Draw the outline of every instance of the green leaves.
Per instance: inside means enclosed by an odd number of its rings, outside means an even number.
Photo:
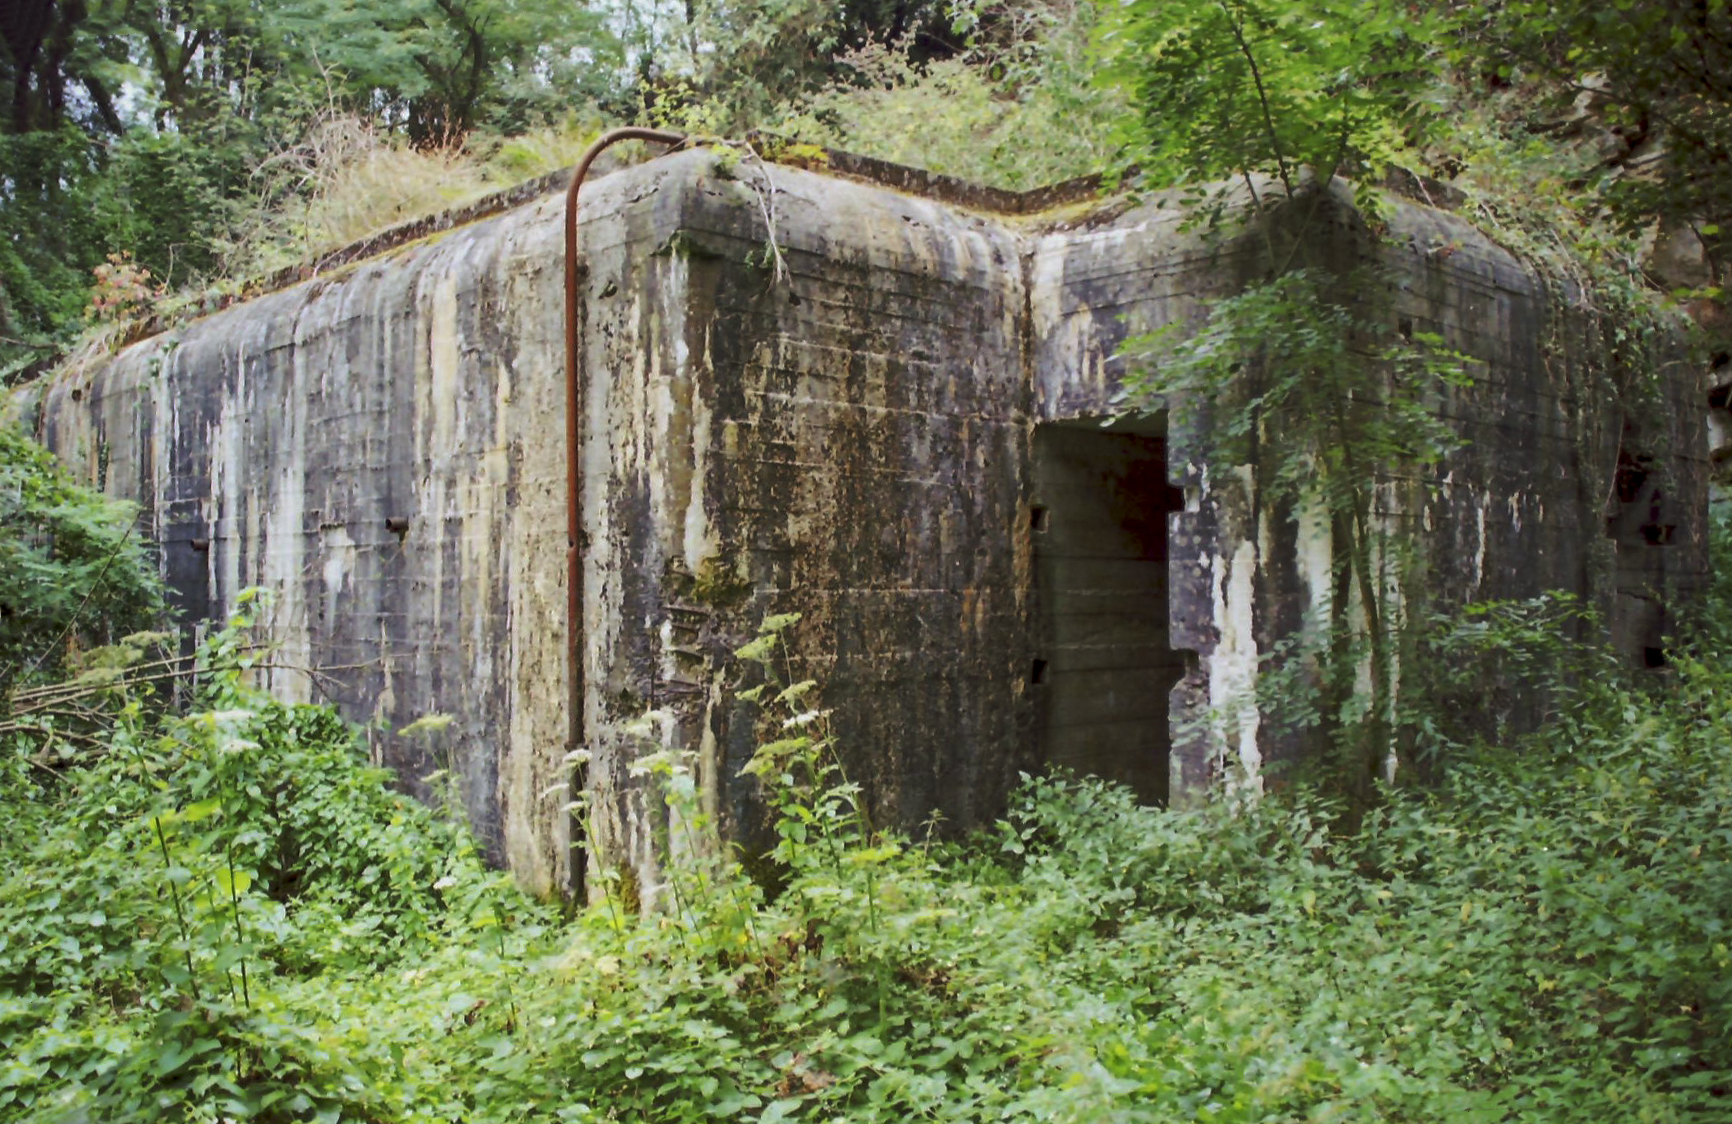
[[[1348,516],[1371,475],[1397,462],[1430,463],[1448,453],[1459,441],[1433,409],[1443,393],[1472,383],[1462,361],[1433,337],[1396,338],[1388,317],[1348,308],[1344,294],[1367,294],[1380,288],[1368,273],[1341,279],[1301,268],[1211,304],[1206,324],[1184,339],[1173,329],[1129,340],[1122,352],[1130,361],[1119,404],[1134,412],[1170,408],[1175,426],[1203,434],[1205,454],[1217,474],[1252,463],[1266,480],[1264,503],[1271,506],[1313,495],[1333,513]]]
[[[1255,282],[1234,295],[1208,302],[1208,322],[1128,341],[1120,355],[1130,360],[1119,403],[1133,413],[1171,408],[1173,429],[1196,434],[1213,473],[1210,502],[1243,518],[1232,535],[1257,544],[1270,515],[1322,516],[1332,542],[1333,597],[1313,610],[1327,617],[1328,642],[1303,660],[1322,672],[1295,677],[1296,663],[1271,669],[1311,693],[1288,716],[1287,726],[1355,729],[1358,745],[1340,750],[1336,781],[1360,806],[1371,802],[1377,765],[1393,755],[1395,617],[1386,602],[1397,582],[1387,563],[1397,551],[1372,511],[1371,492],[1401,463],[1434,462],[1454,444],[1454,435],[1434,410],[1451,387],[1467,383],[1464,365],[1433,337],[1392,338],[1387,292],[1368,268],[1337,273],[1307,261],[1307,229],[1322,208],[1343,206],[1336,177],[1351,177],[1354,216],[1375,230],[1384,202],[1376,186],[1392,164],[1425,142],[1438,123],[1435,69],[1447,21],[1431,6],[1393,2],[1341,3],[1330,0],[1128,0],[1109,18],[1103,41],[1107,80],[1120,84],[1139,113],[1125,138],[1154,186],[1181,185],[1191,222],[1216,231],[1225,219],[1242,220],[1261,243]],[[1355,675],[1361,645],[1368,648],[1369,690],[1361,692]],[[1242,494],[1226,483],[1242,473]]]
[[[367,767],[350,730],[328,709],[281,706],[250,692],[226,671],[249,648],[227,632],[203,648],[205,702],[221,709],[118,727],[101,750],[72,759],[50,787],[22,783],[23,774],[0,773],[0,814],[15,828],[0,839],[0,1047],[25,1061],[0,1083],[0,1120],[41,1118],[55,1105],[113,1119],[166,1114],[201,1120],[209,1110],[234,1119],[372,1114],[378,1075],[362,1082],[351,1067],[350,1050],[323,1039],[332,1012],[328,999],[295,1008],[281,998],[303,975],[325,975],[327,988],[355,971],[363,977],[427,949],[437,939],[480,940],[502,950],[539,907],[512,894],[481,867],[465,831],[383,787],[384,774]]]
[[[268,39],[281,66],[303,82],[322,70],[347,103],[399,120],[417,146],[460,143],[475,127],[491,124],[517,130],[563,114],[574,104],[612,93],[613,81],[606,64],[619,62],[618,46],[600,16],[584,7],[544,0],[397,0],[364,6],[335,0],[288,0],[256,15],[260,34]]]
[[[0,52],[0,78],[14,95],[0,123],[0,165],[8,173],[0,198],[0,385],[56,355],[85,327],[87,303],[114,310],[115,295],[91,277],[112,256],[126,256],[159,285],[181,291],[259,268],[257,242],[283,236],[291,221],[274,210],[305,212],[357,154],[340,126],[358,118],[350,132],[392,134],[421,149],[458,148],[480,129],[515,135],[586,113],[629,83],[617,41],[600,13],[562,0],[286,0],[265,4],[215,0],[176,0],[170,4],[30,2],[34,14],[15,29],[47,38],[12,45],[28,53]],[[126,287],[147,306],[162,296],[150,286]],[[430,161],[428,175],[447,175],[451,166]],[[400,190],[387,219],[403,218]]]
[[[1463,63],[1491,69],[1523,88],[1525,125],[1565,135],[1586,131],[1591,143],[1565,146],[1558,156],[1573,167],[1577,185],[1610,205],[1628,231],[1641,231],[1657,218],[1665,225],[1725,222],[1732,214],[1732,193],[1719,169],[1732,157],[1732,114],[1726,85],[1718,78],[1732,61],[1732,14],[1723,3],[1697,4],[1677,0],[1609,5],[1578,0],[1515,0],[1491,8],[1470,23],[1458,53]]]
[[[385,1122],[844,1120],[848,1122],[1355,1119],[1371,1121],[1717,1119],[1732,1074],[1732,831],[1732,680],[1722,627],[1677,661],[1665,690],[1585,689],[1534,739],[1466,757],[1433,792],[1396,792],[1350,836],[1336,832],[1340,806],[1297,785],[1251,806],[1225,800],[1180,813],[1139,807],[1131,791],[1062,776],[1026,780],[1004,822],[964,846],[918,845],[863,823],[854,787],[834,768],[813,687],[786,664],[787,621],[762,656],[764,724],[781,773],[766,772],[784,842],[772,894],[694,834],[703,824],[686,759],[662,750],[644,757],[644,777],[663,799],[642,804],[668,858],[659,912],[582,911],[565,923],[481,869],[460,831],[386,789],[328,710],[274,705],[217,676],[216,707],[69,767],[57,786],[0,789],[0,1119],[363,1120]],[[1451,624],[1446,660],[1492,650],[1513,659],[1575,607],[1551,602],[1486,607]]]
[[[1523,757],[1489,756],[1459,769],[1438,794],[1399,794],[1350,838],[1330,832],[1334,808],[1299,791],[1249,807],[1220,804],[1178,814],[1138,807],[1128,791],[1061,777],[1027,782],[994,844],[925,851],[889,837],[840,834],[847,806],[803,799],[785,814],[808,842],[780,896],[729,898],[732,874],[678,871],[689,908],[611,923],[594,914],[536,932],[521,923],[521,899],[495,897],[462,926],[437,927],[404,958],[360,935],[356,953],[279,968],[266,934],[289,923],[349,932],[348,919],[299,900],[284,921],[256,882],[236,879],[254,949],[254,1011],[218,992],[184,1011],[153,966],[179,956],[152,883],[166,868],[137,861],[130,832],[67,817],[67,846],[30,851],[35,891],[13,878],[0,896],[0,971],[65,956],[58,988],[0,987],[0,1119],[31,1119],[72,1104],[112,1119],[167,1103],[187,1118],[433,1120],[829,1120],[1299,1119],[1345,1113],[1364,1120],[1596,1119],[1712,1115],[1732,1064],[1732,1046],[1718,1030],[1729,1003],[1732,841],[1723,829],[1732,692],[1713,665],[1681,664],[1673,697],[1610,696],[1574,713]],[[189,799],[162,813],[190,887],[225,876],[194,835],[258,813],[242,803],[211,814]],[[319,806],[329,818],[382,811],[358,790]],[[92,777],[89,800],[128,800],[118,773]],[[220,982],[223,948],[195,939],[203,979]],[[28,907],[42,936],[14,959],[11,941]],[[105,875],[101,909],[82,906]],[[142,933],[148,956],[124,968]]]
[[[1440,26],[1429,8],[1390,2],[1340,3],[1329,0],[1136,0],[1112,7],[1103,42],[1109,67],[1106,77],[1127,89],[1138,114],[1126,137],[1158,184],[1272,177],[1288,197],[1297,189],[1300,170],[1309,166],[1322,181],[1342,173],[1379,177],[1385,164],[1434,126],[1424,98]]]
[[[0,425],[0,618],[0,717],[9,709],[3,696],[14,687],[42,682],[61,673],[69,644],[95,649],[158,624],[164,606],[162,586],[133,527],[134,509],[77,484],[53,457],[12,425]]]

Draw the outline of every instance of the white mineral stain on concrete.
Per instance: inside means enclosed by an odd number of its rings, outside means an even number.
[[[705,506],[705,488],[711,444],[712,412],[708,400],[698,393],[694,385],[689,410],[691,422],[690,443],[691,457],[690,484],[683,522],[683,554],[692,572],[697,573],[705,562],[713,556],[718,546]]]
[[[457,277],[453,272],[437,279],[432,296],[428,328],[429,336],[430,378],[428,389],[428,414],[432,423],[430,445],[435,455],[448,456],[455,451],[461,351],[457,313]]]
[[[293,334],[296,343],[286,381],[272,407],[281,411],[277,436],[278,464],[270,509],[265,518],[261,548],[264,584],[275,598],[269,612],[269,633],[281,646],[284,664],[302,667],[314,666],[307,614],[304,577],[307,443],[309,385],[313,380],[307,368],[311,348],[306,347],[306,305],[297,310]],[[270,685],[273,691],[300,698],[307,692],[305,676],[282,670],[271,672]],[[228,590],[225,595],[232,598],[236,591]]]
[[[418,462],[422,467],[421,482],[423,523],[416,529],[425,540],[429,587],[435,592],[430,599],[432,635],[445,636],[445,540],[452,511],[450,462],[455,451],[461,351],[457,313],[457,278],[447,265],[447,272],[434,277],[429,301],[417,310],[424,319],[426,367],[417,364],[416,377],[420,392],[416,420]],[[431,662],[432,652],[428,652],[422,666]]]
[[[375,725],[388,725],[396,706],[395,661],[385,660],[382,665],[382,686],[373,708],[373,721]],[[377,738],[369,737],[370,758],[375,766],[382,766],[384,762],[382,742]],[[378,642],[380,650],[388,650],[389,640],[385,622],[381,619],[378,623]]]
[[[1090,352],[1098,349],[1089,316],[1067,315],[1065,277],[1070,241],[1065,235],[1053,234],[1037,239],[1030,253],[1029,282],[1029,306],[1031,315],[1055,353],[1066,358],[1064,363],[1047,364],[1035,372],[1034,404],[1036,415],[1055,406],[1066,384],[1073,382],[1093,383],[1096,370]]]
[[[219,589],[238,591],[241,587],[241,555],[249,546],[239,519],[242,504],[241,477],[247,462],[245,441],[247,420],[254,405],[245,401],[245,367],[244,351],[238,362],[235,389],[223,395],[221,409],[212,434],[207,439],[211,453],[212,493],[217,500],[213,523],[209,529],[210,548],[205,557],[207,569],[221,568],[220,574],[211,573]]]
[[[1325,504],[1319,497],[1309,496],[1302,501],[1297,518],[1297,567],[1306,591],[1305,619],[1307,626],[1320,632],[1327,630],[1333,595],[1333,541],[1331,517]]]
[[[1408,609],[1405,590],[1401,584],[1399,563],[1389,555],[1396,531],[1389,526],[1376,555],[1380,604],[1380,618],[1387,642],[1388,694],[1385,705],[1392,708],[1399,705],[1403,672],[1401,655],[1402,645],[1396,641],[1406,626]],[[1394,784],[1399,763],[1395,745],[1392,741],[1387,747],[1382,765],[1386,782]],[[1383,716],[1392,723],[1394,715],[1392,710]],[[1368,664],[1366,669],[1368,678],[1370,669]]]
[[[506,739],[498,754],[505,847],[519,884],[542,895],[568,881],[569,816],[562,811],[573,797],[568,789],[539,795],[568,780],[571,768],[565,763],[568,689],[564,659],[564,512],[551,486],[555,478],[563,482],[563,381],[547,369],[547,356],[560,354],[549,294],[527,267],[534,227],[514,228],[503,304],[513,318],[511,328],[519,343],[509,368],[499,370],[494,444],[507,451],[505,470],[509,476],[511,450],[552,447],[561,451],[558,457],[521,458],[517,502],[500,513],[503,564],[506,568],[503,628],[507,639],[498,657],[505,670]]]
[[[345,526],[335,525],[324,529],[321,534],[320,548],[324,556],[321,575],[324,589],[323,624],[328,632],[336,627],[346,608],[344,602],[349,578],[354,566],[356,545]]]
[[[1231,556],[1214,555],[1212,599],[1219,640],[1209,659],[1209,702],[1215,717],[1215,735],[1220,751],[1227,755],[1232,766],[1224,778],[1227,784],[1261,793],[1264,784],[1261,774],[1262,757],[1256,739],[1261,720],[1256,698],[1258,651],[1254,633],[1253,604],[1257,560],[1255,544],[1241,539]]]
[[[1484,582],[1487,551],[1487,524],[1489,507],[1491,500],[1489,494],[1482,494],[1475,508],[1476,544],[1473,566],[1472,588],[1476,594]]]

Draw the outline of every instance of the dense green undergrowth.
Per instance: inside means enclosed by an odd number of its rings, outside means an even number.
[[[1137,807],[1125,790],[1071,778],[1029,779],[1005,822],[960,848],[865,832],[799,684],[760,693],[773,724],[802,733],[768,742],[755,768],[779,795],[785,887],[772,899],[719,859],[670,867],[656,913],[627,917],[613,895],[571,921],[517,894],[481,866],[461,829],[390,791],[327,711],[275,703],[243,688],[240,670],[209,650],[196,714],[153,722],[128,709],[104,751],[46,762],[14,744],[4,759],[0,903],[0,1120],[527,1120],[1723,1120],[1732,1088],[1732,769],[1732,675],[1714,644],[1653,690],[1600,687],[1527,743],[1472,753],[1433,791],[1394,792],[1352,837],[1334,833],[1334,809],[1303,792],[1176,813]],[[691,780],[675,757],[645,762],[675,807],[688,807]],[[747,654],[771,662],[774,636]]]
[[[683,759],[656,751],[639,768],[667,799],[670,861],[658,886],[599,879],[600,901],[573,917],[524,896],[481,863],[464,826],[389,789],[355,733],[326,709],[278,703],[246,686],[249,669],[268,659],[238,627],[211,637],[195,656],[141,657],[152,636],[96,646],[115,623],[73,607],[16,620],[15,650],[51,654],[61,679],[13,682],[0,722],[0,1121],[777,1121],[1721,1120],[1732,1089],[1732,591],[1723,577],[1704,608],[1695,643],[1660,680],[1623,685],[1610,675],[1575,676],[1537,736],[1453,750],[1433,788],[1392,791],[1348,834],[1338,805],[1299,785],[1253,804],[1226,798],[1187,812],[1139,808],[1127,790],[1065,776],[1027,779],[1005,821],[957,846],[869,830],[833,757],[815,684],[795,681],[781,653],[782,616],[740,653],[765,720],[752,768],[778,811],[780,885],[772,895],[711,845]],[[121,550],[127,514],[72,486],[47,462],[23,454],[6,460],[28,513],[60,512],[78,532],[31,522],[29,565],[8,587],[20,605],[97,574],[92,559]],[[1507,670],[1522,629],[1484,627],[1483,613],[1456,630],[1456,662],[1469,659],[1474,635]],[[149,580],[117,577],[119,618],[158,603]],[[1541,634],[1527,642],[1549,666],[1562,642]]]

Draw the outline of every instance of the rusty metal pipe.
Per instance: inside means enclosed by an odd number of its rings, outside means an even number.
[[[677,148],[687,143],[687,136],[675,132],[627,126],[605,132],[581,155],[565,195],[564,241],[565,433],[568,559],[567,587],[568,754],[580,749],[585,741],[584,702],[585,687],[581,648],[583,599],[582,558],[584,543],[581,507],[581,431],[584,387],[580,375],[580,269],[578,231],[578,196],[592,163],[606,148],[625,140],[641,140]],[[570,883],[573,896],[581,906],[586,898],[585,875],[587,856],[582,823],[571,824]],[[579,800],[588,787],[588,763],[579,761],[573,767],[570,796]]]

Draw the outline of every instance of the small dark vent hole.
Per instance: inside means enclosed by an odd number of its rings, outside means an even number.
[[[1708,405],[1714,409],[1727,409],[1729,401],[1732,397],[1732,384],[1726,384],[1711,389],[1708,395]]]
[[[1645,667],[1651,669],[1663,668],[1669,665],[1664,648],[1650,646],[1643,649],[1643,659]]]
[[[1048,510],[1045,506],[1035,505],[1030,508],[1030,529],[1037,533],[1046,531],[1048,527]]]
[[[389,532],[395,535],[401,540],[406,534],[409,528],[409,519],[402,517],[392,517],[386,519],[386,527]]]
[[[1620,503],[1631,503],[1636,500],[1649,474],[1652,458],[1645,455],[1632,456],[1627,450],[1620,449],[1614,484],[1616,495]]]
[[[1715,352],[1710,361],[1711,369],[1717,370],[1728,365],[1728,363],[1732,363],[1732,353],[1723,350]]]
[[[1673,541],[1675,532],[1675,525],[1644,524],[1640,529],[1644,541],[1649,545],[1660,546],[1671,545]]]
[[[1405,316],[1398,319],[1398,332],[1405,339],[1411,340],[1413,336],[1413,322],[1411,318]]]
[[[210,540],[206,538],[195,538],[188,541],[190,546],[193,551],[199,553],[208,553],[210,546]]]
[[[1035,685],[1044,684],[1046,680],[1048,661],[1044,659],[1035,659],[1032,665],[1030,677],[1030,682]]]

